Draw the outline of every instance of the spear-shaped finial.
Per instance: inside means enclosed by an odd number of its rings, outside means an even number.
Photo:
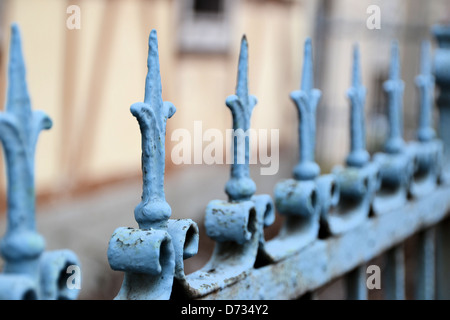
[[[252,111],[257,102],[256,97],[248,94],[248,43],[245,35],[242,37],[239,60],[237,83],[236,90],[236,94],[229,96],[226,100],[226,104],[230,109],[232,113],[233,123],[233,152],[234,156],[231,168],[231,177],[227,183],[225,189],[230,201],[247,200],[256,192],[256,186],[254,182],[250,177],[249,172],[249,154],[250,122]]]
[[[312,51],[312,43],[311,38],[307,38],[305,41],[304,48],[304,61],[303,66],[302,77],[301,90],[307,94],[309,95],[312,92],[314,84],[313,62]]]
[[[20,273],[30,273],[34,274],[37,270],[30,270],[36,265],[24,263],[40,256],[45,247],[44,240],[36,231],[35,220],[35,197],[34,174],[34,164],[35,148],[38,136],[41,130],[51,128],[52,122],[47,115],[39,111],[32,111],[26,80],[26,74],[19,27],[14,23],[11,28],[10,53],[9,58],[6,112],[0,113],[0,139],[3,145],[7,169],[7,181],[8,191],[7,195],[8,209],[8,224],[6,234],[1,243],[1,252],[6,261],[5,272]]]
[[[320,90],[313,88],[313,64],[311,39],[307,37],[304,47],[304,59],[302,77],[301,89],[296,91],[291,92],[291,98],[297,107],[299,118],[299,129],[300,159],[293,172],[294,178],[298,180],[308,180],[313,179],[320,174],[320,167],[315,163],[315,159],[316,111],[317,105],[321,95]]]
[[[31,116],[31,105],[26,80],[26,72],[22,49],[20,30],[17,24],[13,24],[11,27],[11,32],[10,47],[8,73],[9,81],[7,95],[6,111],[15,115],[23,125],[28,123]]]
[[[152,30],[149,37],[148,66],[148,73],[146,79],[144,103],[134,103],[130,109],[132,114],[136,117],[140,126],[142,138],[142,160],[143,184],[142,201],[135,209],[135,217],[141,229],[156,228],[166,229],[167,225],[167,221],[171,214],[171,208],[165,199],[164,186],[166,121],[174,114],[176,110],[172,103],[162,101],[162,94],[158,50],[158,46],[156,30]]]
[[[400,63],[398,43],[397,41],[393,41],[391,47],[391,62],[389,75],[389,79],[384,84],[384,88],[388,95],[388,109],[389,127],[390,129],[388,138],[385,147],[386,152],[391,153],[396,153],[400,152],[404,145],[403,134],[403,117],[402,113],[403,105],[403,99],[404,83],[400,78]]]
[[[366,93],[366,89],[362,84],[361,78],[360,55],[358,44],[355,44],[353,50],[352,85],[347,92],[347,95],[350,100],[351,106],[351,116],[350,120],[351,132],[351,150],[346,160],[347,166],[358,167],[363,167],[369,160],[370,156],[366,149],[364,115],[364,108]]]
[[[432,74],[431,60],[430,53],[431,45],[429,41],[423,41],[421,47],[421,55],[420,74],[416,78],[416,84],[419,89],[421,94],[420,107],[419,127],[417,133],[418,140],[424,142],[432,140],[435,136],[435,132],[432,126],[432,122],[431,118],[432,114],[433,96],[435,81],[434,77]]]

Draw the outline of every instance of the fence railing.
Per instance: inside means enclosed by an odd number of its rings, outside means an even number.
[[[300,89],[292,92],[291,97],[299,115],[299,161],[293,170],[293,177],[279,182],[274,188],[274,196],[255,194],[256,186],[249,173],[249,131],[252,111],[258,100],[248,92],[248,45],[246,37],[242,37],[236,92],[225,100],[232,114],[234,134],[232,147],[234,158],[225,190],[229,200],[213,200],[207,205],[204,223],[207,235],[217,243],[207,265],[186,276],[183,261],[197,253],[199,240],[199,228],[191,219],[170,219],[171,209],[165,198],[164,187],[166,121],[177,111],[172,103],[163,101],[156,31],[152,29],[149,39],[148,65],[144,101],[131,105],[131,112],[138,120],[142,137],[142,163],[143,181],[142,200],[133,211],[139,228],[118,227],[109,240],[107,256],[111,269],[125,272],[123,284],[115,299],[295,299],[307,293],[312,297],[317,289],[339,277],[346,277],[348,299],[366,299],[369,285],[367,262],[382,254],[386,254],[388,265],[384,290],[387,299],[405,299],[405,263],[404,242],[413,235],[418,234],[418,253],[416,295],[418,299],[450,298],[450,285],[447,274],[450,269],[450,224],[445,221],[450,211],[450,87],[450,25],[441,25],[432,29],[439,45],[432,60],[430,42],[423,42],[420,72],[415,81],[420,93],[420,117],[416,141],[406,142],[403,138],[402,100],[404,85],[401,76],[398,42],[392,42],[390,74],[384,85],[388,98],[389,133],[384,150],[371,156],[366,149],[364,115],[366,90],[361,81],[360,55],[358,45],[353,48],[352,82],[347,93],[350,103],[350,127],[351,147],[344,166],[337,166],[328,174],[323,174],[315,161],[316,109],[322,93],[314,88],[312,43],[310,39],[305,40],[303,73]],[[80,266],[77,256],[69,250],[44,252],[45,242],[35,228],[34,149],[40,130],[51,128],[51,121],[44,113],[31,110],[25,77],[25,70],[18,27],[13,24],[11,37],[8,87],[6,109],[0,116],[0,134],[7,166],[8,198],[7,231],[1,242],[0,250],[6,264],[0,279],[0,299],[76,299],[80,286],[72,286],[68,266]],[[437,101],[440,117],[438,139],[432,125],[432,113],[435,78],[440,90]],[[266,242],[263,229],[274,222],[276,213],[284,216],[283,225],[275,237]]]

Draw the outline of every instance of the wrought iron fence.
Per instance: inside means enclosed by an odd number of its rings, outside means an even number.
[[[321,174],[321,168],[315,161],[316,109],[322,92],[314,87],[312,42],[307,38],[304,48],[304,63],[300,89],[291,92],[291,98],[298,111],[299,125],[299,161],[293,170],[293,177],[274,185],[274,195],[256,194],[256,185],[249,175],[249,134],[251,114],[258,101],[248,90],[248,43],[246,37],[242,38],[238,67],[236,92],[225,100],[232,114],[234,132],[232,149],[234,157],[229,179],[225,186],[228,200],[213,200],[207,205],[204,223],[207,235],[217,243],[207,265],[186,276],[183,261],[197,253],[199,240],[199,228],[192,219],[170,219],[172,209],[165,199],[164,188],[166,121],[177,111],[172,103],[163,101],[156,30],[152,30],[149,39],[148,65],[144,101],[131,105],[131,112],[138,120],[142,137],[142,165],[143,181],[142,200],[133,211],[139,228],[118,227],[110,237],[107,255],[111,269],[125,272],[123,284],[115,299],[294,299],[306,294],[313,298],[316,290],[338,277],[346,277],[348,299],[366,299],[371,282],[367,275],[378,270],[373,266],[367,267],[368,261],[381,254],[386,254],[389,266],[384,284],[387,299],[405,299],[405,263],[403,242],[414,234],[419,234],[416,299],[449,298],[450,242],[448,217],[450,203],[450,25],[436,25],[432,31],[439,45],[432,60],[430,42],[423,42],[420,69],[416,82],[420,95],[420,117],[416,141],[406,142],[403,138],[402,100],[404,83],[400,76],[399,45],[392,41],[390,74],[384,85],[388,98],[389,134],[383,151],[372,155],[367,152],[364,119],[365,88],[361,81],[360,57],[358,44],[353,49],[352,82],[347,92],[350,104],[350,127],[351,147],[344,166],[335,166],[330,174]],[[13,24],[10,48],[9,76],[6,109],[0,116],[0,135],[7,164],[8,198],[7,230],[0,247],[6,265],[0,277],[0,299],[76,299],[80,289],[68,268],[81,265],[76,255],[68,250],[44,252],[45,242],[35,227],[34,152],[39,131],[51,128],[51,119],[42,112],[32,111],[25,78],[25,69],[18,26]],[[433,128],[431,113],[434,102],[435,79],[440,91],[437,103],[440,112],[439,139]],[[273,224],[277,212],[285,217],[278,234],[273,239],[265,240],[264,228]]]

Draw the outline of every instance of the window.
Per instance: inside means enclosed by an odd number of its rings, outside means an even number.
[[[201,14],[203,13],[218,14],[216,15],[223,13],[223,0],[194,0],[193,8],[195,13]]]
[[[231,11],[236,0],[178,0],[179,12],[178,37],[178,47],[180,52],[209,53],[226,53],[229,48],[229,43],[231,20]]]

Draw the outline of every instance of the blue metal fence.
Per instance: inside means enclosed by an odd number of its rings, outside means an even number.
[[[0,276],[0,299],[75,299],[78,295],[79,289],[66,286],[69,275],[65,272],[69,266],[80,264],[76,255],[68,250],[45,252],[45,240],[36,230],[35,219],[34,155],[37,139],[41,130],[50,129],[53,121],[44,113],[39,111],[32,111],[25,76],[25,64],[23,59],[20,32],[17,25],[13,25],[11,29],[10,59],[8,73],[9,78],[7,95],[6,110],[0,116],[0,136],[6,160],[7,168],[8,194],[7,193],[8,211],[7,215],[8,221],[7,231],[0,244],[0,252],[5,261],[4,271]]]
[[[298,111],[299,125],[299,161],[293,170],[292,178],[281,181],[274,187],[274,196],[255,194],[256,186],[249,174],[249,135],[244,134],[250,129],[251,115],[258,100],[248,91],[248,43],[246,37],[242,37],[238,68],[236,92],[225,100],[232,114],[234,132],[233,145],[234,162],[231,166],[231,176],[224,187],[229,200],[213,200],[207,205],[204,223],[207,235],[216,242],[214,252],[204,267],[190,274],[185,274],[183,260],[195,255],[198,249],[199,231],[197,224],[191,219],[170,220],[171,208],[165,198],[164,187],[166,121],[177,111],[172,103],[163,101],[156,31],[152,29],[149,39],[148,65],[144,101],[131,105],[131,112],[138,120],[142,137],[142,167],[143,181],[142,200],[135,209],[134,214],[140,228],[118,227],[110,238],[107,255],[111,269],[125,272],[123,284],[115,299],[167,299],[178,297],[193,299],[295,299],[306,293],[313,297],[316,290],[339,277],[346,277],[348,299],[366,299],[369,285],[367,262],[384,253],[390,266],[386,273],[385,292],[387,299],[405,299],[405,272],[404,241],[418,233],[416,299],[450,298],[450,284],[446,277],[450,268],[450,254],[449,223],[445,221],[450,211],[450,99],[450,25],[440,25],[432,29],[439,45],[432,60],[430,42],[423,42],[420,73],[415,80],[420,94],[420,119],[417,131],[417,141],[406,142],[403,138],[402,100],[404,84],[400,76],[399,45],[392,41],[390,74],[383,86],[388,96],[389,134],[383,151],[371,156],[366,149],[364,115],[366,90],[361,81],[359,45],[354,45],[352,82],[347,92],[350,104],[350,127],[351,147],[344,166],[336,166],[330,174],[323,174],[315,161],[316,109],[322,93],[314,87],[312,42],[309,38],[305,42],[301,89],[291,92],[291,98]],[[25,77],[25,70],[18,27],[13,24],[10,49],[9,76],[6,110],[0,116],[0,138],[3,145],[8,175],[8,226],[0,247],[6,265],[0,277],[0,299],[77,299],[79,286],[69,286],[70,279],[69,266],[80,266],[77,256],[69,250],[44,252],[45,241],[35,229],[34,151],[39,131],[51,128],[51,121],[44,113],[31,110]],[[439,139],[433,128],[431,118],[435,79],[440,91],[437,103],[440,112]],[[265,240],[263,229],[274,222],[276,212],[284,216],[284,222],[278,234],[270,241]]]

